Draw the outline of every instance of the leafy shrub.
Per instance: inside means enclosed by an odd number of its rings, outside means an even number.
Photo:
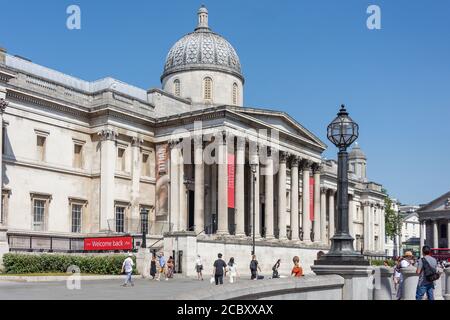
[[[370,263],[373,266],[383,266],[384,264],[384,260],[371,260]],[[393,260],[387,260],[388,264],[390,267],[394,267],[395,265],[395,261]]]
[[[117,275],[121,274],[122,264],[127,255],[90,256],[68,255],[46,254],[33,255],[31,254],[24,254],[6,253],[3,257],[4,272],[8,274],[44,273],[65,273],[69,266],[75,265],[79,268],[81,273],[89,274],[108,275]],[[137,273],[135,265],[133,268],[133,274]],[[132,261],[136,262],[134,256]]]

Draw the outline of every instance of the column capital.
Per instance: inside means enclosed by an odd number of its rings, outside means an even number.
[[[320,163],[314,162],[312,166],[313,173],[316,174],[320,174],[322,170],[323,166],[322,163]]]
[[[168,142],[169,148],[175,148],[181,143],[182,139],[183,138],[179,138],[175,139],[170,139]]]
[[[311,170],[312,166],[313,166],[313,162],[307,159],[303,159],[301,162],[301,166],[303,171],[307,171]]]
[[[289,154],[287,152],[283,151],[279,151],[279,159],[280,163],[286,163],[289,156]]]
[[[290,157],[291,167],[298,167],[301,159],[299,157],[292,155]]]
[[[102,129],[102,130],[97,133],[97,134],[103,142],[108,140],[111,141],[116,141],[117,136],[118,138],[118,134],[115,130],[111,129]]]
[[[2,114],[4,113],[6,108],[8,107],[9,103],[9,102],[2,98],[0,100],[0,113]]]
[[[131,146],[134,147],[141,147],[144,141],[142,138],[134,137],[132,137],[131,140]]]
[[[321,187],[320,190],[321,194],[326,194],[328,190],[326,187]]]

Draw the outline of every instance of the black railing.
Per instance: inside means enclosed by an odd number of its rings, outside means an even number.
[[[13,233],[15,234],[8,234],[7,238],[10,252],[33,252],[66,253],[107,252],[105,251],[84,251],[84,237],[70,237],[47,235],[36,235]],[[133,251],[137,251],[138,248],[142,239],[142,235],[133,235]],[[124,252],[129,250],[119,250]],[[110,251],[114,253],[118,251]]]

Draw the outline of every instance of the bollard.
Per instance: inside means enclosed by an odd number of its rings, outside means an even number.
[[[393,268],[383,266],[375,269],[375,281],[374,292],[373,296],[374,300],[392,300],[392,284]]]
[[[436,300],[444,300],[443,293],[443,289],[442,284],[444,280],[444,274],[442,271],[441,276],[438,280],[435,281],[434,298]]]
[[[444,269],[445,281],[445,292],[444,296],[445,300],[450,300],[450,267]]]
[[[416,291],[418,283],[419,276],[416,272],[417,268],[411,266],[406,268],[402,268],[401,271],[403,278],[402,291],[402,295],[401,300],[415,300]]]

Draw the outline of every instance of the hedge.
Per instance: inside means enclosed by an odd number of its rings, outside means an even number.
[[[384,264],[384,260],[373,260],[370,262],[372,266],[383,266]],[[393,260],[387,260],[388,264],[390,267],[394,267],[395,265],[395,261]]]
[[[117,275],[121,274],[122,264],[127,255],[89,256],[69,255],[47,254],[41,254],[37,255],[31,254],[20,254],[8,253],[3,256],[4,273],[11,274],[44,273],[66,273],[69,266],[77,266],[81,273],[87,274],[110,275]],[[135,264],[133,268],[133,274],[137,274],[136,267],[136,262],[133,256]]]

